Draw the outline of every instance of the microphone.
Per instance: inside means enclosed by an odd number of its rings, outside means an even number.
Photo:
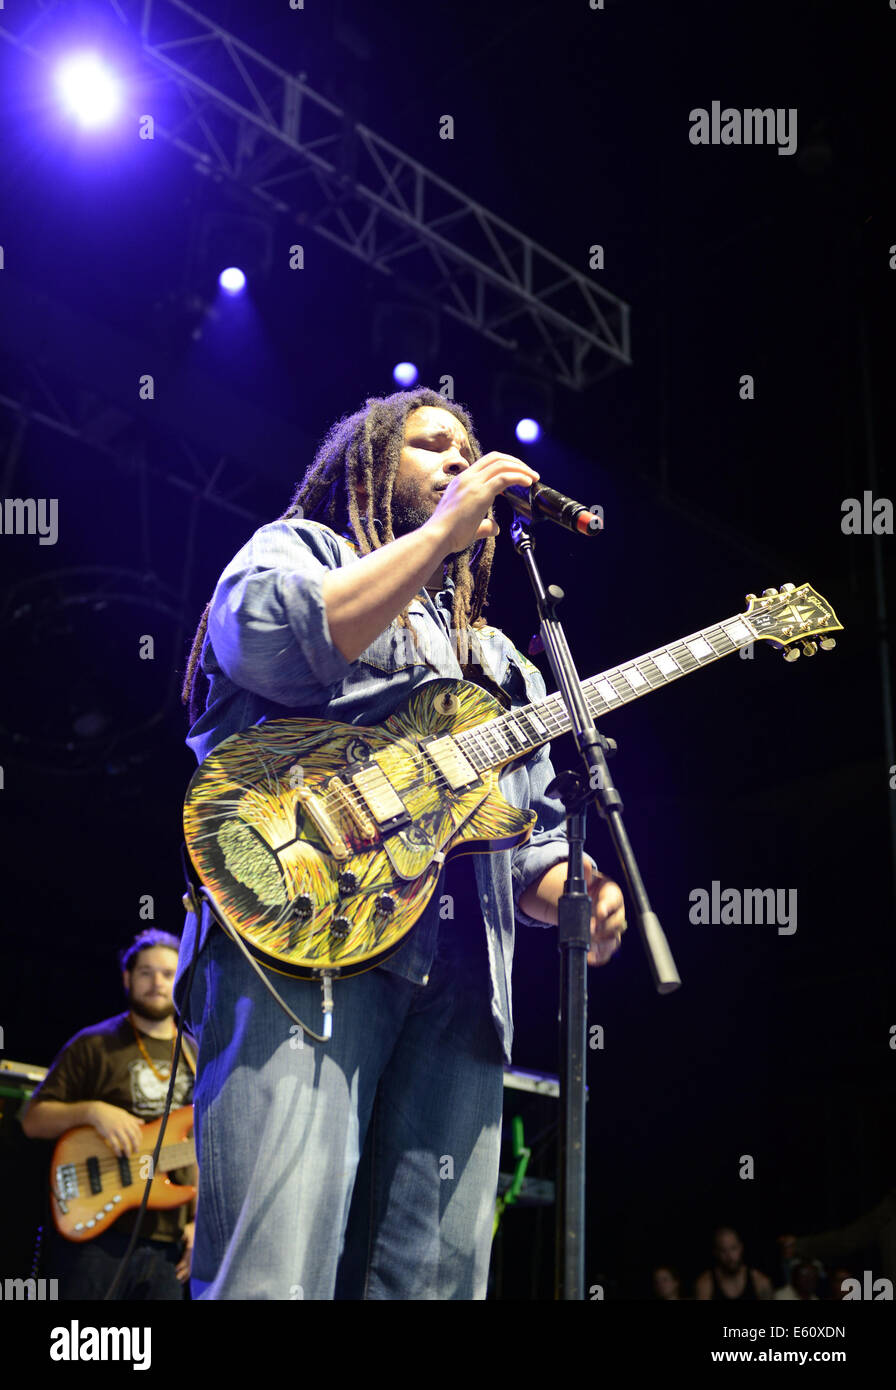
[[[533,521],[540,518],[546,518],[567,529],[587,536],[595,534],[603,529],[603,516],[598,512],[592,512],[582,504],[537,481],[528,488],[518,485],[507,486],[501,494],[526,520]]]

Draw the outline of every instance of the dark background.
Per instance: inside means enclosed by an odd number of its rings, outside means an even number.
[[[555,485],[605,510],[606,534],[591,543],[543,532],[538,549],[545,576],[568,592],[563,614],[583,676],[744,610],[744,593],[810,580],[845,625],[836,650],[787,666],[767,645],[617,713],[609,724],[629,832],[684,983],[672,997],[657,997],[634,929],[616,961],[590,975],[590,1021],[604,1026],[605,1048],[590,1054],[588,1282],[625,1297],[648,1297],[651,1263],[673,1260],[689,1279],[706,1265],[711,1228],[733,1222],[746,1238],[750,1261],[774,1275],[774,1236],[821,1229],[866,1211],[893,1182],[893,872],[888,759],[883,719],[880,592],[892,607],[893,538],[841,533],[842,499],[892,492],[892,77],[896,15],[883,4],[698,4],[474,3],[250,5],[201,1],[203,11],[576,268],[587,272],[589,245],[604,245],[603,285],[631,303],[633,360],[580,393],[555,385],[551,428],[537,447],[518,446],[500,377],[525,365],[443,314],[420,378],[430,385],[449,372],[486,448],[522,454]],[[47,102],[42,65],[15,44],[2,44],[0,443],[3,496],[59,497],[59,544],[2,535],[0,754],[4,774],[2,1016],[5,1056],[46,1065],[72,1033],[122,1007],[114,954],[140,926],[140,895],[153,895],[156,925],[180,932],[180,806],[192,769],[178,690],[194,629],[221,569],[258,524],[280,513],[331,421],[385,393],[407,340],[373,328],[403,291],[309,230],[303,274],[285,268],[295,228],[199,174],[170,143],[66,137]],[[268,276],[250,283],[250,302],[191,337],[220,265],[202,230],[217,211],[266,219],[275,253]],[[556,1070],[553,934],[520,931],[515,975],[516,1065]],[[690,145],[688,112],[711,104],[798,108],[799,151]],[[798,930],[690,925],[688,894],[716,879],[725,887],[798,889]],[[182,398],[179,417],[134,400],[133,374],[86,367],[110,332],[133,344],[169,403],[200,372],[207,390]],[[488,616],[526,649],[534,613],[505,533],[500,543]],[[618,873],[602,823],[592,816],[587,846],[607,873]],[[544,1233],[529,1290],[549,1296],[551,1241]],[[26,1264],[34,1212],[22,1202],[10,1239]],[[507,1216],[524,1232],[519,1261],[530,1258],[532,1213]],[[575,758],[569,738],[552,746],[558,770]],[[74,423],[60,432],[46,386]],[[155,660],[137,659],[141,635],[154,636]],[[442,114],[455,116],[455,140],[438,139]],[[738,398],[743,373],[755,376],[755,401]],[[742,1154],[754,1156],[755,1178],[739,1179]],[[202,497],[209,457],[222,468]],[[52,339],[34,323],[56,315]]]

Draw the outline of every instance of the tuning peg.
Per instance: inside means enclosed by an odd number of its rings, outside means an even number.
[[[793,592],[796,586],[792,582],[787,582],[781,586],[781,593],[788,593]]]
[[[802,642],[802,651],[807,657],[812,656],[817,653],[818,647],[816,642],[810,640]]]
[[[821,637],[819,641],[819,645],[821,649],[827,651],[833,649],[836,645],[836,639],[831,636]]]
[[[778,590],[775,588],[768,588],[763,591],[763,597],[770,597],[778,595]]]
[[[801,653],[798,646],[793,646],[786,649],[783,653],[784,660],[792,663],[800,657]]]

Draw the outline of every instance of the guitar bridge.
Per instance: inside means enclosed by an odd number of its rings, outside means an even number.
[[[62,1205],[80,1196],[80,1191],[76,1167],[74,1163],[60,1164],[55,1173],[55,1189],[57,1197]]]
[[[296,788],[296,798],[302,809],[318,830],[327,848],[336,860],[349,858],[350,848],[340,830],[329,814],[321,800],[307,787],[302,785]]]
[[[359,800],[338,777],[333,777],[326,785],[326,791],[334,797],[340,810],[364,840],[372,840],[376,838],[377,831],[373,822],[365,812]]]

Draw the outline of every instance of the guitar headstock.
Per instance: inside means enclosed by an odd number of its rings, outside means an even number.
[[[831,633],[844,630],[830,604],[807,583],[797,586],[791,583],[784,583],[779,591],[773,588],[765,589],[761,597],[751,593],[746,596],[749,605],[746,615],[759,640],[770,640],[776,648],[783,651],[785,660],[796,661],[802,652],[813,656],[818,649],[829,650],[837,644]]]

